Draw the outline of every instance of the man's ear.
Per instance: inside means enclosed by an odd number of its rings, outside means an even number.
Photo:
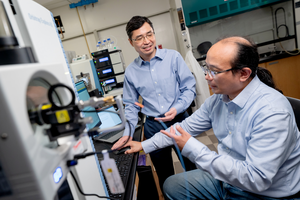
[[[128,39],[129,43],[133,46],[132,40],[129,38]]]
[[[246,67],[240,70],[241,76],[240,77],[240,81],[244,82],[248,80],[252,72],[252,70],[250,68]]]

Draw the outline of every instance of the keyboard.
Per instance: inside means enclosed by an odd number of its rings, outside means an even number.
[[[132,162],[134,154],[123,154],[115,155],[109,154],[111,155],[109,156],[114,158],[118,169],[123,183],[126,191],[126,188],[129,177],[130,171],[131,170]],[[110,197],[116,198],[119,200],[124,200],[124,193],[118,194],[112,194],[109,189],[109,187],[105,178],[105,176],[104,176],[106,187],[108,191]],[[104,175],[103,171],[102,172]],[[99,160],[100,162],[100,159]]]
[[[99,135],[101,136],[98,138],[107,139],[108,139],[113,136],[119,133],[121,131],[114,131],[112,132],[111,132],[103,136]]]

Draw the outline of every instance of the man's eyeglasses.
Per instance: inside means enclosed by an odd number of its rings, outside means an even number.
[[[234,69],[236,68],[232,68],[225,70],[221,71],[217,71],[211,70],[207,67],[206,63],[202,65],[201,66],[201,67],[206,77],[207,73],[208,74],[210,78],[214,78],[217,74],[223,73]]]
[[[131,39],[134,41],[138,43],[142,42],[146,38],[150,40],[154,38],[154,35],[155,33],[151,31],[149,32],[144,36],[141,35],[136,37],[135,39]]]

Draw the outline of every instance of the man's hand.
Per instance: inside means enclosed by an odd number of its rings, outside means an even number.
[[[122,146],[127,140],[129,136],[124,136],[122,137],[113,145],[111,149],[113,150],[118,148]],[[132,137],[130,137],[128,141],[131,141],[132,139]]]
[[[165,117],[161,118],[155,118],[155,120],[158,120],[156,121],[161,120],[163,122],[171,121],[172,120],[176,117],[177,113],[177,110],[175,108],[171,108],[168,112],[165,113]]]
[[[175,130],[172,125],[170,128],[170,133],[164,130],[162,130],[160,131],[169,137],[172,138],[174,138],[180,150],[181,151],[191,136],[188,132],[184,131],[179,125],[176,125],[176,127],[177,131],[182,135],[176,135]]]
[[[143,150],[141,143],[142,142],[133,141],[128,142],[125,146],[126,147],[130,146],[130,150],[125,151],[124,153],[127,154],[138,152],[142,150]]]

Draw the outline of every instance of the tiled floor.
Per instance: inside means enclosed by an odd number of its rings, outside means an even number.
[[[211,130],[204,132],[197,137],[195,138],[197,139],[208,147],[209,149],[218,153],[217,149],[218,141],[214,134],[212,128]],[[174,151],[172,155],[173,157],[174,167],[175,169],[175,173],[179,173],[183,172],[183,170],[180,161]]]

